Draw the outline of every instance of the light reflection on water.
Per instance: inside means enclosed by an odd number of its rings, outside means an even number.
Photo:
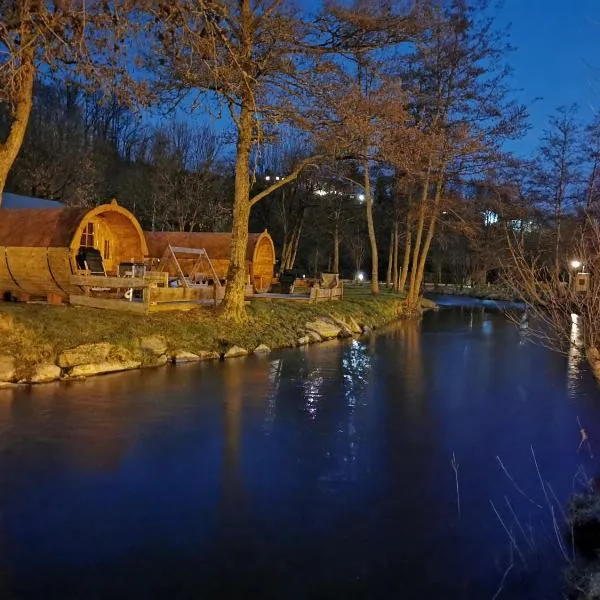
[[[476,599],[493,597],[506,564],[508,539],[490,509],[490,501],[503,508],[508,497],[524,521],[537,527],[541,521],[498,468],[497,456],[531,497],[540,496],[529,447],[534,446],[541,470],[561,499],[568,498],[576,468],[587,458],[578,452],[580,416],[593,443],[599,438],[600,415],[595,384],[578,356],[577,331],[567,359],[522,341],[518,332],[501,314],[476,306],[445,310],[391,327],[376,335],[215,364],[189,365],[0,393],[0,594],[25,600],[43,598],[183,597],[188,598],[427,597]],[[534,567],[507,582],[505,598],[560,598],[560,561],[551,540],[541,538]],[[449,461],[454,454],[459,467],[462,516],[457,516],[454,474]]]

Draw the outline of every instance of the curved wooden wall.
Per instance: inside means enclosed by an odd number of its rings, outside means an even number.
[[[272,239],[269,234],[265,231],[257,239],[254,249],[251,267],[251,275],[254,288],[258,293],[262,293],[266,292],[270,289],[273,277],[274,264],[276,259],[274,245]]]
[[[106,265],[115,270],[119,262],[143,260],[147,253],[147,245],[141,228],[133,214],[119,206],[114,202],[96,207],[83,215],[66,237],[63,232],[47,232],[47,238],[58,239],[60,234],[64,239],[59,246],[40,245],[36,246],[27,245],[31,238],[26,229],[40,227],[40,221],[32,211],[30,221],[25,220],[28,209],[19,209],[19,218],[27,223],[22,234],[23,245],[18,245],[14,235],[11,236],[11,246],[5,246],[0,239],[0,293],[25,294],[36,297],[46,297],[51,294],[60,296],[67,300],[69,294],[82,293],[81,287],[70,285],[70,277],[76,270],[75,256],[79,249],[82,231],[89,221],[103,224],[112,242],[111,258]]]

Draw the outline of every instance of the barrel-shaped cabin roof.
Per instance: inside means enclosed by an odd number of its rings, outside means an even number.
[[[1,208],[0,213],[0,247],[69,247],[80,223],[84,218],[89,209],[77,208],[51,209],[17,209]]]
[[[214,260],[229,259],[232,234],[224,232],[145,232],[149,253],[152,258],[162,258],[169,244],[173,246],[200,249],[205,249],[209,257]],[[249,233],[245,259],[252,262],[256,246],[262,236],[268,236],[270,241],[270,235],[266,232],[260,233]]]
[[[25,208],[20,209],[0,208],[0,247],[66,247],[74,250],[78,247],[82,229],[87,220],[96,217],[100,217],[110,223],[125,223],[127,232],[139,239],[139,244],[144,255],[148,254],[145,237],[137,220],[134,215],[114,202],[98,206],[92,209],[86,208],[33,209]]]

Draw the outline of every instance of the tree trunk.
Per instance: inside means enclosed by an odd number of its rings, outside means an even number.
[[[410,259],[412,236],[412,232],[410,220],[407,215],[406,237],[403,261],[400,277],[396,291],[402,291],[405,289],[407,278]]]
[[[301,235],[303,225],[304,217],[304,208],[301,216],[298,221],[294,232],[294,236],[292,242],[289,260],[289,264],[288,269],[292,269],[295,263]]]
[[[373,201],[371,193],[370,175],[369,168],[369,162],[366,158],[363,164],[364,170],[364,184],[366,208],[366,215],[371,252],[371,293],[374,295],[379,295],[378,257],[377,244],[373,218]]]
[[[339,238],[339,234],[338,225],[337,222],[334,229],[333,244],[333,256],[332,273],[339,274],[339,244],[340,246]]]
[[[386,287],[390,288],[392,284],[393,268],[394,267],[393,262],[393,253],[395,237],[395,233],[393,228],[390,233],[390,240],[388,258],[388,262],[386,278]]]
[[[443,173],[440,173],[436,186],[433,208],[429,223],[427,234],[420,256],[417,274],[415,291],[420,290],[423,281],[425,265],[435,230],[435,228],[437,221],[437,213],[441,196],[443,180]],[[415,304],[419,297],[418,292],[413,298],[413,304]]]
[[[32,46],[25,50],[18,83],[19,88],[14,101],[14,108],[7,138],[0,146],[0,206],[2,202],[2,196],[10,170],[18,154],[23,142],[32,108],[33,98],[33,88],[35,76],[34,55],[34,48]]]
[[[394,237],[393,260],[393,287],[394,291],[398,292],[399,274],[399,224],[397,219],[394,224]]]
[[[233,210],[232,234],[230,252],[230,262],[227,274],[227,283],[224,298],[221,307],[221,312],[225,318],[240,322],[246,319],[244,299],[246,280],[246,257],[250,211],[250,168],[249,163],[252,144],[252,117],[249,107],[251,101],[247,101],[242,104],[237,127],[238,131],[238,137],[236,149],[235,176],[235,184]]]
[[[417,273],[420,255],[420,250],[424,228],[426,212],[426,205],[428,198],[430,175],[429,170],[423,185],[419,209],[419,216],[417,224],[416,236],[413,253],[409,286],[407,298],[409,306],[412,307],[416,301],[418,294],[415,288],[417,277]]]

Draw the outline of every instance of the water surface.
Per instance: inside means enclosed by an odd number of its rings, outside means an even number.
[[[0,597],[25,599],[108,598],[403,598],[492,598],[513,561],[498,598],[527,599],[561,599],[560,570],[564,565],[550,510],[541,487],[532,454],[532,447],[547,494],[565,502],[582,467],[590,477],[598,468],[587,444],[580,447],[579,418],[594,445],[600,430],[600,395],[592,378],[573,353],[566,358],[525,342],[503,313],[478,304],[427,313],[421,321],[402,323],[374,336],[214,364],[192,365],[100,377],[81,382],[0,392]],[[518,551],[513,548],[494,507],[515,539]]]

